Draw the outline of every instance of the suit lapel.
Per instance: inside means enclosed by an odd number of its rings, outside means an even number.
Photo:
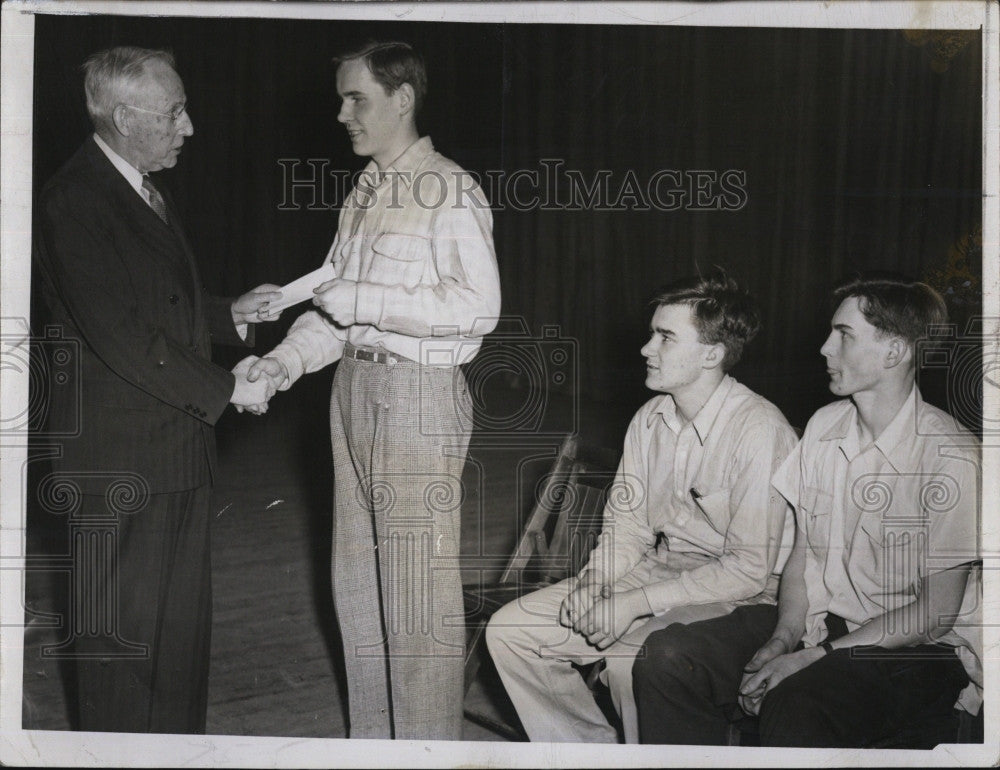
[[[186,256],[188,274],[190,278],[195,314],[195,329],[203,328],[204,322],[203,292],[201,286],[201,281],[194,255],[181,226],[181,221],[170,195],[167,191],[158,188],[163,196],[169,219],[171,223],[171,230],[178,240]]]
[[[92,168],[103,183],[116,207],[120,209],[136,229],[146,234],[152,247],[172,263],[181,276],[181,284],[188,291],[194,310],[194,336],[198,336],[205,323],[201,284],[193,253],[180,225],[180,219],[168,193],[158,186],[165,203],[171,225],[164,223],[114,166],[91,137],[85,145]]]

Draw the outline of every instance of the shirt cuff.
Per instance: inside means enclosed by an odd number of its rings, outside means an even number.
[[[676,581],[663,581],[658,583],[642,586],[641,589],[654,616],[660,616],[684,602],[677,596],[677,592],[673,583]]]
[[[358,283],[356,286],[355,319],[358,324],[378,326],[382,317],[384,303],[385,287],[369,283]]]
[[[263,357],[272,358],[280,362],[284,366],[288,376],[278,389],[282,391],[287,390],[304,374],[304,366],[301,358],[293,346],[284,341]]]

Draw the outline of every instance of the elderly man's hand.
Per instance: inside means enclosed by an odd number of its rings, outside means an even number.
[[[244,375],[237,374],[233,393],[230,400],[241,413],[245,408],[256,414],[260,414],[266,411],[268,401],[275,392],[266,379],[262,379],[257,382],[249,382]]]
[[[281,363],[272,358],[262,359],[251,355],[240,361],[233,370],[236,379],[234,393],[231,400],[240,414],[245,410],[257,415],[265,413],[268,407],[268,402],[288,375]]]
[[[275,301],[281,297],[280,286],[269,284],[263,284],[239,297],[231,306],[231,312],[234,323],[238,324],[275,321],[281,316],[281,310],[271,315],[266,311],[270,302]]]
[[[357,282],[340,279],[334,279],[323,283],[314,289],[313,304],[320,308],[340,326],[347,327],[356,324]]]

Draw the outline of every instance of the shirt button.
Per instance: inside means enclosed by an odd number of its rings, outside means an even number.
[[[169,301],[171,305],[175,305],[178,304],[179,300],[179,296],[175,294],[171,294],[169,297]]]
[[[165,361],[163,360],[158,361],[158,367],[164,367],[165,365]]]

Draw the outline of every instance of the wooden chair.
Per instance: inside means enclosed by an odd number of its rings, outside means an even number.
[[[507,603],[540,588],[560,581],[577,573],[583,567],[601,532],[604,503],[618,463],[619,451],[583,445],[577,437],[570,435],[563,441],[552,468],[544,479],[532,511],[517,545],[497,583],[493,585],[473,585],[464,587],[466,622],[471,632],[466,652],[465,685],[467,690],[478,675],[481,664],[488,653],[485,647],[485,628],[493,614]],[[464,714],[470,719],[515,740],[526,738],[520,729],[467,708]],[[594,670],[587,683],[593,687],[598,672]]]

